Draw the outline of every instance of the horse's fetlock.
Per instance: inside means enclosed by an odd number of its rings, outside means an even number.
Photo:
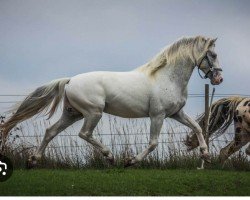
[[[203,154],[208,154],[208,150],[207,145],[203,145],[201,146],[200,147],[200,152]]]
[[[104,148],[102,151],[103,155],[107,157],[112,157],[113,156],[108,148]]]

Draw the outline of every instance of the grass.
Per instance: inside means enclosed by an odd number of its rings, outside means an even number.
[[[113,117],[108,115],[99,123],[94,132],[94,136],[108,146],[114,154],[117,168],[124,164],[124,159],[135,156],[148,146],[149,138],[149,123],[148,119],[141,119],[125,120],[117,117]],[[84,168],[93,169],[106,169],[108,165],[103,156],[88,143],[79,138],[77,132],[74,127],[71,127],[52,140],[46,149],[43,161],[39,163],[39,168],[68,169],[80,169]],[[199,159],[200,153],[198,149],[188,152],[186,146],[182,143],[189,131],[176,122],[169,120],[163,127],[162,133],[159,139],[159,145],[151,154],[144,159],[140,166],[144,168],[173,169],[194,169],[201,164]],[[40,144],[46,128],[50,126],[50,122],[41,118],[28,121],[22,123],[13,129],[9,135],[4,155],[8,156],[12,161],[15,168],[25,168],[25,162],[31,154],[32,156]],[[213,165],[205,167],[208,169],[222,169],[221,165],[218,161],[218,155],[221,148],[225,146],[231,141],[234,134],[230,130],[220,137],[210,142],[210,152],[212,156]],[[242,151],[239,151],[226,162],[224,169],[250,171],[250,161]]]
[[[116,163],[114,168],[110,168],[110,166],[100,153],[87,143],[80,140],[75,130],[69,129],[54,139],[49,145],[41,162],[39,163],[38,168],[28,171],[23,169],[25,166],[25,162],[30,155],[33,155],[36,149],[40,144],[45,130],[49,125],[45,121],[22,124],[11,132],[6,148],[4,153],[11,159],[16,170],[10,179],[4,183],[0,182],[0,196],[62,196],[66,195],[85,196],[171,196],[191,195],[218,196],[222,195],[235,196],[243,196],[250,195],[250,161],[246,155],[240,151],[229,159],[223,169],[218,160],[218,154],[220,149],[232,140],[233,134],[225,134],[217,140],[213,140],[210,144],[210,151],[212,154],[212,164],[205,166],[206,170],[202,171],[194,170],[200,165],[199,150],[188,152],[182,142],[188,132],[183,129],[179,129],[178,123],[163,127],[163,131],[158,148],[149,155],[138,166],[131,169],[123,169],[124,159],[133,156],[137,154],[147,147],[149,138],[149,123],[145,120],[129,120],[125,122],[120,119],[114,118],[108,118],[108,128],[104,128],[101,122],[95,131],[95,136],[108,145],[114,154]],[[103,130],[109,129],[110,134],[102,135]]]
[[[117,169],[93,170],[55,170],[39,169],[27,171],[28,170],[15,170],[11,178],[7,181],[0,184],[0,194],[4,196],[9,195],[22,196],[61,196],[65,195],[86,196],[172,196],[195,195],[214,196],[250,196],[250,172],[242,172],[218,170],[206,170],[202,171],[194,170],[170,170],[148,169]]]

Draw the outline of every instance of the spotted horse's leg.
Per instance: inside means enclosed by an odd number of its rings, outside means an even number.
[[[241,114],[242,114],[242,127],[245,129],[248,136],[248,142],[250,142],[250,98],[247,98],[243,104],[241,111],[241,112],[238,113]],[[250,144],[249,144],[245,151],[246,153],[246,154],[250,156]]]
[[[227,146],[222,149],[221,149],[219,157],[221,163],[224,164],[225,162],[228,158],[230,156],[237,151],[242,147],[246,145],[250,140],[250,136],[245,129],[242,128],[242,123],[238,122],[235,122],[235,135],[234,140],[230,142]]]
[[[246,145],[250,140],[250,98],[246,98],[238,105],[236,109],[234,118],[235,130],[235,139],[231,143],[221,150],[220,156],[221,162],[223,162],[232,154],[237,151],[242,147]],[[246,154],[250,155],[250,145],[246,150]]]

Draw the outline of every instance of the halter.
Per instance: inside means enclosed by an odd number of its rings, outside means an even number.
[[[202,79],[206,79],[208,78],[208,74],[213,72],[214,71],[222,71],[222,69],[220,68],[214,67],[212,63],[210,61],[208,57],[207,52],[206,52],[205,56],[202,58],[199,64],[197,64],[198,69],[198,73],[199,75]],[[200,68],[202,63],[205,59],[207,60],[209,66],[209,70],[203,77],[200,73],[201,68],[200,70]]]

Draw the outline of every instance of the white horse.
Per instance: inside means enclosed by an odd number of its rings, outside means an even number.
[[[6,137],[10,130],[18,123],[31,117],[47,108],[51,105],[49,113],[50,118],[55,111],[61,99],[64,97],[64,107],[62,116],[56,123],[47,129],[45,135],[41,144],[34,155],[29,158],[30,165],[36,164],[43,154],[47,145],[56,135],[75,122],[84,118],[84,123],[79,136],[101,151],[104,156],[113,164],[114,158],[110,149],[92,136],[93,131],[102,116],[103,112],[126,118],[135,118],[150,117],[151,122],[150,131],[150,139],[148,148],[134,157],[127,159],[125,166],[133,165],[139,162],[155,149],[158,143],[158,138],[165,118],[170,117],[191,128],[197,135],[201,151],[201,157],[209,162],[209,155],[205,141],[199,124],[189,117],[183,110],[185,104],[187,99],[187,85],[194,69],[196,66],[211,80],[211,84],[220,84],[223,80],[221,74],[217,56],[214,50],[216,39],[212,39],[201,36],[195,37],[183,38],[165,48],[147,63],[136,69],[128,72],[93,72],[80,74],[71,78],[64,78],[56,80],[38,88],[25,99],[17,108],[14,113],[1,127],[4,137]]]

